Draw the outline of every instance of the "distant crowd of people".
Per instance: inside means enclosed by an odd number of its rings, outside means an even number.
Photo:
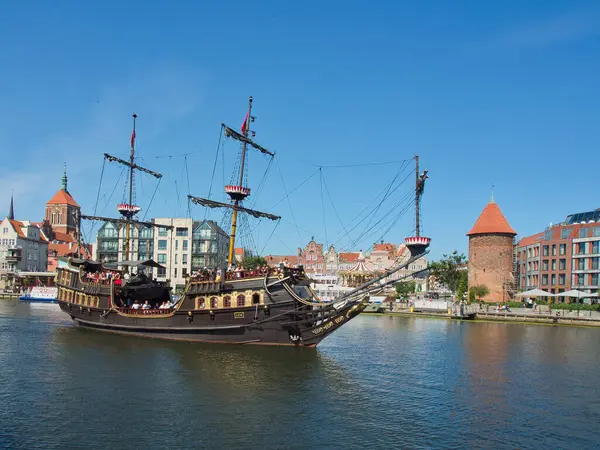
[[[285,260],[276,267],[270,267],[266,265],[263,265],[251,270],[232,264],[225,270],[224,279],[227,280],[231,280],[266,276],[267,274],[272,273],[278,274],[282,273],[287,269],[292,267]],[[220,282],[223,278],[223,274],[221,269],[214,269],[205,267],[201,270],[195,270],[190,275],[191,281],[203,281]],[[293,265],[293,269],[298,270],[302,270],[302,266]]]
[[[174,304],[170,300],[164,301],[158,306],[153,307],[147,300],[142,304],[135,300],[131,306],[131,309],[138,310],[168,310],[173,308]]]
[[[115,280],[115,284],[121,284],[121,273],[117,271],[112,271],[108,270],[106,271],[84,272],[82,276],[84,281],[98,284],[102,284],[109,285],[111,282],[111,280]]]

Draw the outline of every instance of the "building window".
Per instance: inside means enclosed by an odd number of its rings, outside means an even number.
[[[598,275],[599,274],[595,273],[591,275],[591,285],[596,286],[598,285]]]
[[[594,227],[593,230],[593,236],[596,237],[600,237],[600,227]]]
[[[167,260],[167,255],[164,253],[159,253],[157,256],[158,260],[157,262],[161,264],[165,264]]]
[[[188,229],[185,227],[177,227],[176,230],[176,236],[181,237],[187,237],[188,235]]]
[[[586,254],[586,243],[584,242],[578,244],[579,246],[579,250],[578,254]]]
[[[561,239],[565,239],[569,237],[570,233],[570,229],[568,228],[563,228],[561,231]]]
[[[556,256],[556,244],[553,244],[552,247],[552,256]]]
[[[542,263],[542,270],[547,271],[549,267],[549,261],[547,260],[543,260]]]
[[[174,268],[174,278],[177,278],[177,268]]]
[[[565,274],[559,274],[559,285],[565,285]]]
[[[187,262],[187,254],[183,254],[182,257],[182,264],[187,264],[188,260]]]
[[[182,241],[182,249],[185,251],[189,250],[188,249],[188,242],[189,241],[186,240]]]
[[[182,268],[182,277],[184,277],[184,279],[187,275],[187,268]]]
[[[178,250],[178,245],[179,241],[175,240],[175,250]]]
[[[559,270],[566,270],[566,259],[560,259],[559,262]]]
[[[582,274],[578,275],[578,284],[579,286],[583,286],[585,284],[584,281],[584,277],[586,277]]]
[[[157,269],[157,277],[165,277],[166,275],[166,269],[162,267],[161,267]],[[160,258],[159,261],[160,263]]]
[[[158,250],[166,250],[167,248],[167,240],[158,240]]]
[[[579,233],[579,238],[586,238],[587,236],[587,228],[580,228]]]
[[[174,263],[177,264],[178,262],[178,254],[175,254],[174,259]]]
[[[579,259],[578,258],[577,265],[577,270],[585,270],[585,259],[583,258]]]
[[[543,275],[542,276],[542,283],[540,284],[544,285],[547,285],[548,283],[548,276],[549,275],[545,274]]]
[[[229,296],[224,296],[223,301],[223,306],[227,308],[230,308],[231,306],[231,297]]]
[[[591,270],[598,270],[600,265],[600,258],[598,257],[593,257],[595,258],[591,258],[591,263],[592,265]]]
[[[549,256],[549,247],[550,246],[547,245],[543,246],[543,256]]]
[[[566,253],[566,244],[560,244],[559,249],[559,251],[560,255],[565,255]]]
[[[553,274],[551,276],[551,285],[556,285],[556,276],[557,275]]]
[[[552,270],[555,271],[556,269],[556,259],[553,259],[552,262]]]
[[[159,227],[158,232],[158,236],[160,237],[164,237],[168,236],[168,229],[163,227]]]
[[[591,253],[596,254],[600,253],[600,241],[595,241],[593,242],[592,243],[592,248]]]
[[[237,307],[244,307],[245,305],[245,296],[243,295],[238,295],[237,298]]]

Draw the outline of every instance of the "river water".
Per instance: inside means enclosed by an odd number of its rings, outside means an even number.
[[[591,448],[600,445],[597,429],[600,419],[600,329],[512,324],[460,322],[432,319],[360,315],[313,349],[191,344],[119,336],[75,328],[55,305],[27,304],[0,299],[0,447],[16,449],[110,448],[135,449],[213,448],[217,449],[452,448]]]

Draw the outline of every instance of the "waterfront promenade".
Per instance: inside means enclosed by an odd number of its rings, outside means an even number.
[[[520,308],[512,308],[508,311],[503,311],[497,312],[495,306],[484,304],[482,308],[477,304],[465,305],[464,315],[475,314],[475,320],[514,322],[547,323],[567,325],[575,325],[600,327],[600,312],[596,311],[582,310],[551,310],[549,306],[545,305],[538,305],[536,309],[519,307]],[[400,308],[395,306],[393,310],[385,309],[381,314],[394,315],[417,316],[425,316],[452,319],[456,319],[456,310],[448,312],[448,308],[436,307],[428,308],[424,306],[411,308],[403,304]]]

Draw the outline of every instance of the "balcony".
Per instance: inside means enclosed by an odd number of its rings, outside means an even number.
[[[22,249],[13,247],[14,248],[9,248],[7,251],[6,258],[5,258],[7,263],[17,263],[22,260]]]

